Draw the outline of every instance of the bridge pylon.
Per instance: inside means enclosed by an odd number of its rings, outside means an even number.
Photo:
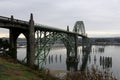
[[[14,28],[10,28],[9,34],[11,35],[9,35],[10,39],[10,48],[9,52],[10,50],[9,54],[12,58],[17,59],[17,44],[16,46],[18,35],[20,34],[20,30],[19,30],[15,28],[13,29]],[[12,15],[10,21],[11,22],[11,26],[14,27],[13,21],[14,17]]]
[[[9,38],[10,36],[10,51],[9,49],[10,53],[9,54],[12,58],[17,59],[17,39],[20,34],[23,33],[27,40],[27,63],[29,66],[33,66],[34,64],[35,59],[34,61],[35,53],[35,35],[34,24],[33,15],[31,14],[28,27],[26,30],[20,29],[15,27],[14,23],[13,25],[14,18],[15,17],[11,16],[10,20],[11,18],[11,23],[12,27],[13,27],[15,28],[10,28],[9,34],[10,34]]]
[[[90,39],[87,37],[83,37],[82,40],[82,49],[83,51],[87,50],[91,50],[91,48]]]
[[[31,66],[34,65],[35,51],[35,34],[34,25],[33,14],[31,14],[29,22],[28,34],[27,47],[27,64]]]

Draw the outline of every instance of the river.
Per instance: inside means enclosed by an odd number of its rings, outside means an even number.
[[[116,45],[109,46],[111,45],[107,46],[97,46],[93,45],[91,49],[91,51],[89,55],[88,54],[88,58],[86,67],[96,66],[100,69],[104,70],[105,69],[109,70],[114,73],[112,74],[115,75],[119,80],[120,78],[120,62],[119,64],[120,60],[120,46],[114,46]],[[63,46],[62,48],[56,48],[51,50],[46,60],[45,65],[44,63],[45,68],[48,68],[54,70],[67,70],[66,59],[66,50]],[[82,65],[83,59],[82,47],[80,46],[78,49],[78,54],[79,64],[78,62],[77,70],[79,70],[80,69]],[[18,59],[21,60],[25,58],[26,54],[26,48],[18,48],[17,51],[18,51],[17,56]]]

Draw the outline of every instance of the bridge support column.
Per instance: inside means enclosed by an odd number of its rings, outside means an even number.
[[[66,46],[67,52],[67,58],[69,58],[70,54],[69,56],[70,52],[70,46],[68,45],[69,43],[67,41],[67,48]],[[69,33],[69,26],[67,26],[67,30]],[[68,34],[67,38],[71,37],[70,36],[68,33],[67,36]]]
[[[83,52],[86,46],[85,47],[86,39],[84,36],[82,39],[82,48]]]
[[[34,65],[35,51],[35,37],[34,26],[33,15],[31,13],[29,24],[28,32],[28,36],[27,49],[27,63],[29,66],[33,66]]]
[[[17,59],[17,52],[16,39],[17,35],[16,34],[16,30],[12,29],[10,29],[9,33],[10,31],[10,53],[9,54],[12,58]]]
[[[17,59],[17,41],[16,41],[19,34],[19,30],[15,29],[10,29],[9,33],[10,31],[9,35],[10,33],[10,51],[9,49],[10,53],[9,54],[12,58]]]
[[[75,72],[77,70],[78,62],[77,56],[78,52],[78,34],[77,36],[76,34],[72,37],[69,35],[68,34],[68,39],[73,38],[72,39],[70,43],[68,41],[67,46],[67,57],[66,62],[68,71],[70,68],[73,68]],[[70,46],[71,43],[73,46]],[[73,65],[74,65],[74,66],[73,67]]]
[[[90,50],[91,49],[91,45],[88,37],[83,37],[82,40],[82,48],[83,52],[85,50]]]
[[[76,35],[74,36],[75,44],[75,58],[77,59],[78,47],[78,36]]]

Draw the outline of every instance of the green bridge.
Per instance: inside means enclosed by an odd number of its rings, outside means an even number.
[[[77,62],[77,55],[78,41],[78,37],[81,37],[82,39],[82,48],[84,51],[89,44],[89,39],[86,34],[84,25],[83,21],[77,21],[74,26],[73,31],[69,31],[69,26],[67,26],[67,30],[60,29],[49,26],[44,25],[35,23],[33,19],[33,15],[31,13],[30,19],[31,20],[27,21],[16,19],[15,20],[13,16],[9,17],[11,18],[0,16],[0,27],[3,28],[9,29],[9,39],[10,47],[9,51],[12,52],[8,54],[15,59],[17,59],[17,48],[16,43],[17,45],[17,40],[18,36],[22,33],[25,37],[27,41],[27,55],[26,60],[27,64],[31,66],[34,65],[37,60],[39,60],[39,62],[42,66],[42,64],[45,60],[51,49],[51,48],[53,45],[57,40],[61,40],[64,44],[66,48],[67,54],[66,52],[67,57],[67,61],[71,60],[72,59]]]

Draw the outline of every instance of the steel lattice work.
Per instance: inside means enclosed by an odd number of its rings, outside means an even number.
[[[85,30],[85,29],[83,21],[77,21],[75,24],[74,29],[73,27],[73,32],[75,32],[79,34],[86,35]]]
[[[78,43],[77,45],[78,39],[78,34],[86,35],[84,25],[82,21],[77,21],[74,27],[73,32],[77,33],[76,34],[72,34],[61,32],[54,31],[50,31],[40,30],[41,29],[36,30],[35,35],[36,35],[35,40],[36,38],[35,43],[35,52],[36,50],[35,55],[35,60],[38,65],[43,66],[43,64],[45,61],[52,47],[57,40],[61,40],[64,44],[66,48],[67,52],[67,58],[72,57],[77,58],[77,49]],[[67,31],[69,32],[69,27],[67,27]]]
[[[75,49],[74,35],[73,37],[65,33],[50,32],[38,31],[36,31],[36,36],[37,34],[36,39],[36,46],[35,50],[36,48],[35,52],[36,50],[35,56],[35,60],[37,60],[37,65],[38,63],[41,67],[45,61],[46,58],[55,42],[58,40],[61,40],[64,44],[66,48],[69,52],[67,53],[67,57],[71,56],[75,56],[75,50],[74,47]]]
[[[18,37],[21,33],[26,37],[27,43],[27,55],[25,59],[27,63],[29,66],[33,66],[34,65],[36,60],[40,61],[42,61],[38,63],[42,63],[46,58],[50,51],[52,46],[55,42],[55,41],[60,40],[63,42],[66,48],[67,52],[67,58],[69,58],[70,59],[71,57],[68,56],[73,56],[72,58],[75,59],[77,58],[77,52],[78,42],[78,38],[79,36],[83,38],[82,39],[83,48],[86,48],[86,45],[88,45],[88,41],[84,26],[83,21],[77,21],[74,26],[73,31],[69,31],[69,29],[67,26],[67,30],[60,29],[49,26],[43,25],[44,24],[39,24],[35,23],[33,18],[33,14],[31,13],[29,22],[27,21],[16,19],[15,19],[12,14],[11,18],[6,17],[2,16],[0,16],[0,28],[4,28],[9,29],[10,33],[9,32],[10,38],[10,51],[9,55],[15,59],[17,59],[17,41],[16,41]],[[39,59],[41,60],[38,60]]]

